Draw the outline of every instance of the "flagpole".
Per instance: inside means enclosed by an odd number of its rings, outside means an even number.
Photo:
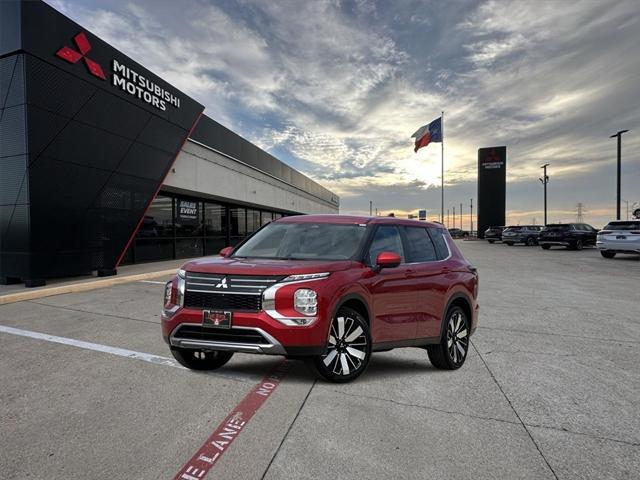
[[[445,224],[444,223],[444,110],[441,113],[441,137],[442,135],[441,142],[441,223]]]

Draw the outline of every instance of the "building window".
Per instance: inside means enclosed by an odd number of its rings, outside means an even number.
[[[175,217],[175,227],[176,237],[195,237],[203,235],[203,224],[202,217],[203,215],[202,202],[197,200],[185,198],[176,198]]]
[[[273,219],[273,214],[272,212],[268,212],[264,211],[262,212],[261,213],[261,226],[262,226],[272,221]]]
[[[222,236],[226,237],[227,227],[226,207],[216,204],[206,202],[204,205],[204,220],[205,234],[207,237],[214,236]]]
[[[146,238],[173,237],[174,233],[173,218],[173,198],[165,196],[158,196],[152,202],[144,217],[136,238]]]
[[[247,209],[247,234],[250,234],[256,231],[261,225],[261,218],[259,210],[255,210]]]

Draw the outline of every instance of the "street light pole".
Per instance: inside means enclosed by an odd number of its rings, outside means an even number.
[[[473,230],[473,200],[471,197],[470,202],[470,234],[472,234]]]
[[[373,212],[373,203],[370,199],[370,216],[372,216]]]
[[[547,223],[547,185],[549,181],[549,177],[547,174],[547,167],[551,164],[547,163],[540,167],[543,169],[543,178],[538,179],[543,183],[544,189],[544,224],[546,227]]]
[[[622,130],[610,136],[611,139],[617,137],[617,185],[616,218],[618,220],[620,220],[621,214],[620,209],[621,205],[621,138],[623,134],[630,130]]]

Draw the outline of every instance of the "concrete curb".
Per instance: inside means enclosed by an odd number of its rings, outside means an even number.
[[[0,305],[7,304],[64,294],[83,292],[103,288],[174,274],[177,272],[177,267],[172,269],[125,276],[115,276],[103,279],[89,281],[39,289],[30,291],[15,293],[0,296]]]

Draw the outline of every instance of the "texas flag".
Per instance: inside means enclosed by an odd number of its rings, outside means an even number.
[[[415,138],[415,143],[414,152],[417,152],[420,148],[425,147],[431,142],[442,142],[442,117],[440,117],[430,123],[418,129],[410,138]]]

